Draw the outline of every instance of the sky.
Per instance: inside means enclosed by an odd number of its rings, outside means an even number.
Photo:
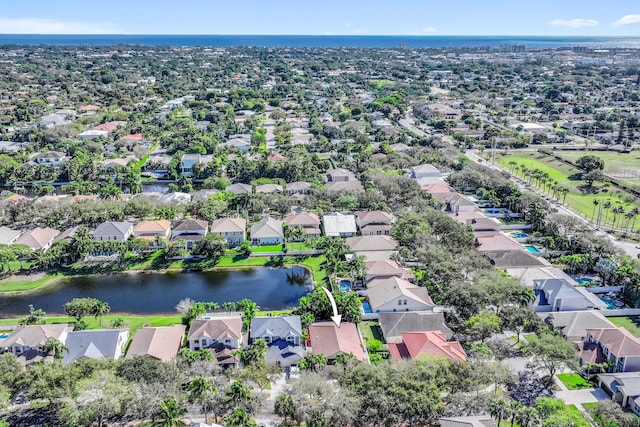
[[[451,1],[409,0],[170,0],[0,0],[0,34],[232,34],[369,35],[508,35],[559,36],[640,36],[640,0],[455,0]]]

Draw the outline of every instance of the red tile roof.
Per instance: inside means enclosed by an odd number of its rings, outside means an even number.
[[[455,341],[447,341],[444,333],[440,331],[426,331],[422,332],[411,332],[402,334],[403,343],[388,343],[389,350],[392,357],[397,358],[415,358],[421,356],[441,357],[455,361],[466,361],[466,354],[459,342]]]
[[[334,322],[321,322],[310,325],[308,335],[313,354],[324,354],[329,359],[334,359],[339,353],[352,354],[356,359],[367,362],[368,358],[359,333],[355,324],[353,323],[342,322],[339,328]]]

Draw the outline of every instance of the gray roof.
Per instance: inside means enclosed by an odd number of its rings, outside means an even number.
[[[14,230],[4,226],[0,226],[0,244],[4,244],[7,245],[12,243],[19,237],[20,233],[20,231]]]
[[[300,316],[294,315],[289,316],[269,317],[256,317],[251,320],[250,332],[251,338],[256,338],[267,335],[274,337],[285,338],[289,336],[302,336],[302,330]]]
[[[443,332],[448,340],[453,336],[453,332],[447,325],[442,311],[437,313],[430,311],[417,311],[415,312],[395,312],[379,313],[379,321],[380,327],[387,342],[400,342],[402,339],[401,334],[407,332],[411,332],[434,331],[438,330]]]
[[[534,281],[534,290],[540,290],[544,292],[547,300],[551,304],[558,299],[563,297],[570,298],[584,298],[585,309],[589,307],[606,308],[606,304],[593,294],[584,289],[577,288],[567,281],[563,279],[543,279],[545,280]]]
[[[104,329],[100,330],[88,330],[69,332],[65,345],[69,350],[64,352],[63,363],[71,363],[83,357],[101,360],[115,359],[119,358],[129,335],[129,329]]]
[[[444,417],[439,419],[439,422],[442,427],[496,427],[495,423],[492,418],[488,414],[483,416],[472,416],[450,417]]]
[[[298,182],[294,182],[286,184],[286,190],[291,191],[298,191],[305,190],[311,187],[311,184],[307,182],[299,181]]]
[[[525,250],[503,251],[484,251],[483,254],[489,258],[492,264],[499,268],[529,267],[542,266],[546,265],[539,257],[535,257]]]
[[[266,356],[266,361],[275,363],[279,362],[283,365],[290,365],[296,363],[304,357],[304,349],[300,346],[294,345],[284,340],[277,340],[269,345]]]
[[[243,183],[237,183],[229,185],[225,189],[225,191],[237,193],[246,193],[250,194],[253,192],[253,188],[251,185]]]
[[[67,330],[72,330],[72,327],[66,324],[53,324],[51,325],[20,325],[16,327],[6,340],[1,344],[5,347],[10,347],[16,344],[21,346],[34,348],[45,344],[49,338],[53,338],[61,340],[61,338]]]
[[[600,313],[591,309],[586,311],[557,312],[545,313],[537,313],[546,325],[552,326],[555,329],[559,329],[566,338],[576,338],[581,341],[587,334],[587,329],[611,328],[615,326]]]
[[[431,307],[435,306],[426,288],[414,285],[407,281],[396,277],[392,277],[387,279],[377,279],[369,282],[367,292],[369,302],[374,312],[380,307],[400,297],[405,297],[420,303],[427,307]]]
[[[614,392],[619,391],[627,396],[640,396],[640,372],[627,372],[625,373],[621,373],[601,374],[597,375],[598,379],[603,383],[606,384],[609,389]]]
[[[124,236],[127,232],[133,228],[133,224],[129,222],[118,222],[109,221],[102,223],[94,230],[93,235],[94,238],[102,236],[112,236],[117,235]]]
[[[259,238],[282,237],[284,236],[282,225],[283,221],[276,220],[270,217],[264,217],[259,222],[252,224],[251,229],[251,235],[250,235],[252,239]]]

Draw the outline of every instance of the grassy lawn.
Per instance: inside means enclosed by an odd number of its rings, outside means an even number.
[[[358,324],[361,333],[365,342],[365,344],[371,340],[376,340],[384,342],[378,321],[363,321]]]
[[[576,390],[588,388],[592,388],[594,386],[579,375],[574,373],[564,373],[557,375],[558,379],[570,390]]]
[[[53,273],[36,276],[37,275],[29,276],[13,276],[0,280],[0,292],[10,292],[32,290],[51,282],[62,275],[60,273]]]
[[[599,190],[598,194],[584,194],[578,187],[586,185],[585,181],[579,180],[575,176],[581,173],[579,169],[572,167],[550,157],[542,156],[538,153],[521,153],[522,155],[500,156],[499,161],[506,170],[510,170],[509,162],[513,161],[517,162],[516,170],[512,173],[517,176],[522,177],[518,172],[517,168],[521,165],[548,173],[550,177],[561,185],[570,190],[565,199],[565,204],[570,208],[588,218],[592,218],[594,213],[594,200],[604,203],[610,201],[611,207],[620,206],[627,211],[634,207],[640,208],[640,202],[636,201],[630,204],[629,200],[633,200],[632,196],[613,187],[598,186]],[[605,218],[607,224],[613,225],[614,216],[612,212],[603,209],[602,217],[603,225]],[[535,180],[532,180],[532,185],[535,186]]]
[[[561,157],[575,162],[581,157],[585,155],[593,155],[603,160],[605,164],[604,171],[613,175],[617,175],[621,173],[621,171],[635,171],[640,174],[640,153],[636,152],[627,153],[607,152],[593,151],[589,152],[581,151],[556,151],[556,154]]]
[[[272,245],[256,246],[252,246],[252,252],[256,253],[265,252],[281,252],[282,250],[282,245],[280,244],[278,245]]]
[[[636,337],[640,338],[640,316],[627,316],[623,317],[610,317],[606,319],[618,327],[623,327]]]

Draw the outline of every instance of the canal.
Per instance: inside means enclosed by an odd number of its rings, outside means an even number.
[[[44,310],[48,314],[64,314],[63,304],[71,299],[81,297],[92,297],[107,302],[111,308],[111,313],[152,314],[176,314],[175,307],[181,299],[190,298],[196,301],[215,302],[221,304],[225,302],[235,302],[245,298],[251,299],[264,310],[278,310],[297,306],[299,298],[311,291],[310,273],[304,267],[298,267],[273,269],[262,267],[238,270],[224,270],[201,272],[133,273],[108,275],[86,276],[63,279],[47,289],[15,296],[0,296],[0,317],[26,316],[29,304]]]

